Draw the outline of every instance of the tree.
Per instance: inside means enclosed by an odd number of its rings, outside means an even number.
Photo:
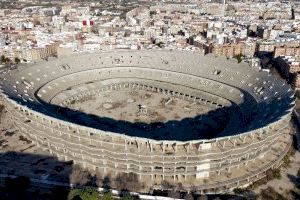
[[[133,173],[125,174],[127,173],[119,173],[116,178],[115,180],[116,186],[118,190],[123,190],[136,191],[140,189],[141,185],[140,183],[137,175]]]
[[[134,196],[133,198],[130,194],[127,194],[120,199],[122,200],[134,200]]]
[[[104,194],[101,199],[102,200],[112,200],[113,199],[112,194],[111,192],[108,192],[104,193]]]
[[[90,187],[86,187],[88,188],[76,189],[72,189],[68,195],[68,200],[73,200],[77,199],[86,200],[97,200],[99,196],[99,194],[96,188]]]
[[[109,190],[111,187],[111,183],[110,178],[111,177],[108,176],[104,177],[102,184],[102,186],[104,189]]]
[[[236,58],[238,62],[238,63],[242,62],[242,54],[239,54],[233,57]]]
[[[21,60],[17,57],[16,58],[15,56],[14,61],[16,64],[20,63]]]
[[[162,42],[158,42],[156,45],[161,48],[163,47],[164,43]]]
[[[89,179],[90,173],[86,170],[82,169],[79,165],[74,165],[72,173],[70,176],[70,179],[71,183],[81,186],[85,186],[89,181]]]
[[[275,191],[274,188],[270,187],[266,188],[268,189],[263,189],[260,194],[260,199],[264,199],[268,200],[266,199],[275,200],[285,200],[286,198],[281,194]]]
[[[2,55],[1,56],[0,60],[1,64],[5,63],[6,58],[4,57],[6,56]]]

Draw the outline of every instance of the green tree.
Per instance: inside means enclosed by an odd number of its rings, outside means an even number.
[[[14,61],[16,64],[20,63],[21,60],[17,57],[16,58],[15,56]]]
[[[274,179],[275,178],[280,180],[282,177],[280,170],[281,169],[274,169],[273,172]]]
[[[242,54],[240,54],[233,57],[236,58],[238,62],[238,63],[242,62]]]
[[[104,193],[104,194],[101,199],[102,200],[112,200],[113,199],[112,194],[111,192],[108,192]]]
[[[7,64],[11,62],[10,58],[6,58],[5,56],[4,63]]]
[[[86,187],[88,188],[77,189],[73,189],[69,192],[68,196],[68,200],[80,199],[83,200],[98,200],[99,194],[96,188],[90,187]]]
[[[4,57],[6,56],[2,55],[1,56],[0,60],[1,64],[5,63],[6,58]]]
[[[120,199],[122,200],[134,200],[134,198],[129,194],[127,194]]]

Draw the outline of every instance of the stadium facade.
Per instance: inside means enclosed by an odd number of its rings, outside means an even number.
[[[289,128],[291,115],[295,102],[293,90],[284,81],[276,79],[272,75],[249,66],[243,62],[238,64],[235,60],[189,52],[173,51],[121,51],[116,51],[81,55],[57,59],[7,71],[2,76],[1,85],[2,95],[9,115],[21,132],[32,139],[37,145],[63,160],[71,160],[87,168],[97,170],[104,174],[135,173],[142,179],[161,180],[172,180],[176,182],[191,181],[200,192],[221,192],[233,188],[247,185],[265,176],[267,170],[278,166],[281,160],[288,150],[292,141]],[[124,89],[145,90],[160,93],[218,109],[227,109],[229,119],[225,129],[216,134],[209,137],[198,137],[191,136],[189,140],[180,140],[172,135],[163,139],[156,139],[133,134],[127,134],[109,129],[101,130],[101,124],[94,126],[88,126],[62,114],[72,102],[80,100],[88,96],[95,96],[104,91],[118,91]]]

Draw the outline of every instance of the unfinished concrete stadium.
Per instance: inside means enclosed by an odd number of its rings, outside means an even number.
[[[291,145],[290,123],[291,113],[295,102],[293,90],[284,81],[276,79],[272,75],[231,59],[209,55],[201,55],[192,52],[159,50],[147,51],[131,51],[119,50],[109,52],[85,54],[42,62],[8,71],[2,74],[1,88],[6,110],[20,131],[34,141],[36,145],[63,160],[72,160],[86,168],[96,170],[103,174],[134,173],[142,180],[151,180],[153,184],[165,180],[184,183],[185,187],[190,187],[204,193],[220,193],[236,187],[245,186],[265,176],[267,170],[278,166]]]

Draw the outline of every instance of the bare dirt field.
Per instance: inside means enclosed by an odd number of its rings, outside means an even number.
[[[226,127],[229,117],[226,108],[221,109],[217,109],[211,105],[206,105],[169,96],[164,94],[140,90],[132,90],[128,89],[123,91],[103,92],[97,96],[93,96],[72,102],[67,106],[71,109],[88,114],[89,118],[85,117],[71,116],[82,120],[86,120],[88,125],[92,121],[101,125],[102,130],[110,130],[126,134],[135,134],[135,136],[164,140],[189,140],[198,138],[210,138],[214,137]]]

